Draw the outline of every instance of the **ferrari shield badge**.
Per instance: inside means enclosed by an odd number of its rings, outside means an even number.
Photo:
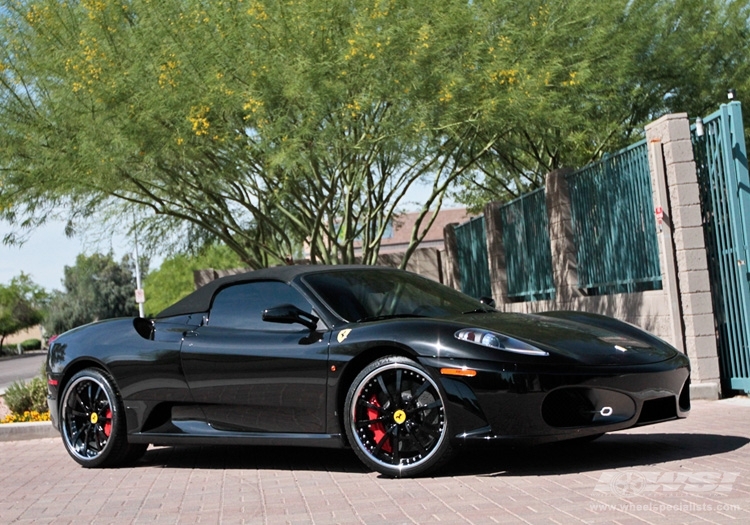
[[[351,329],[344,329],[339,332],[337,336],[337,340],[340,344],[341,343],[346,340],[346,339],[351,331]]]

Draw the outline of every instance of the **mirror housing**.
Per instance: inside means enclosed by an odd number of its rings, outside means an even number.
[[[492,308],[495,308],[496,304],[494,300],[490,297],[481,297],[480,300],[481,303],[486,305]]]
[[[292,304],[285,304],[264,310],[262,317],[263,321],[276,323],[289,324],[293,324],[298,323],[303,325],[311,330],[315,330],[319,319],[315,316],[304,311]]]

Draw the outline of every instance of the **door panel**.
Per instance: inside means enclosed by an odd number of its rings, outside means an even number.
[[[206,326],[198,329],[184,340],[182,352],[183,367],[195,401],[202,407],[210,424],[218,429],[250,431],[319,433],[325,431],[325,401],[328,351],[326,341],[310,342],[308,329],[297,332],[285,332],[237,330]]]
[[[284,304],[292,304],[311,314],[312,306],[296,289],[285,283],[269,281],[236,284],[218,291],[214,299],[206,324],[186,333],[181,352],[182,364],[193,398],[206,414],[207,421],[216,429],[261,432],[325,433],[325,416],[328,349],[328,333],[314,332],[299,324],[279,324],[262,321],[263,310]]]

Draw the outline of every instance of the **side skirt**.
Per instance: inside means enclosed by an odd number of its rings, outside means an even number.
[[[345,448],[345,442],[341,434],[288,433],[246,432],[218,430],[201,421],[182,421],[174,423],[174,432],[145,432],[128,434],[129,443],[141,443],[157,445],[225,445],[296,446],[326,448]]]

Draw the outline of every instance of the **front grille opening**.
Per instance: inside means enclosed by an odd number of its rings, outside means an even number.
[[[557,392],[547,397],[543,403],[542,410],[544,420],[551,426],[556,427],[566,427],[585,426],[592,422],[594,411],[594,406],[585,394],[584,389],[566,389]]]
[[[635,415],[636,405],[630,397],[622,393],[598,388],[564,387],[551,392],[546,397],[542,404],[542,416],[546,423],[553,427],[577,427],[606,425],[618,423],[632,419]]]
[[[677,418],[677,405],[675,396],[666,397],[644,401],[640,417],[638,421],[638,425],[673,419]]]

